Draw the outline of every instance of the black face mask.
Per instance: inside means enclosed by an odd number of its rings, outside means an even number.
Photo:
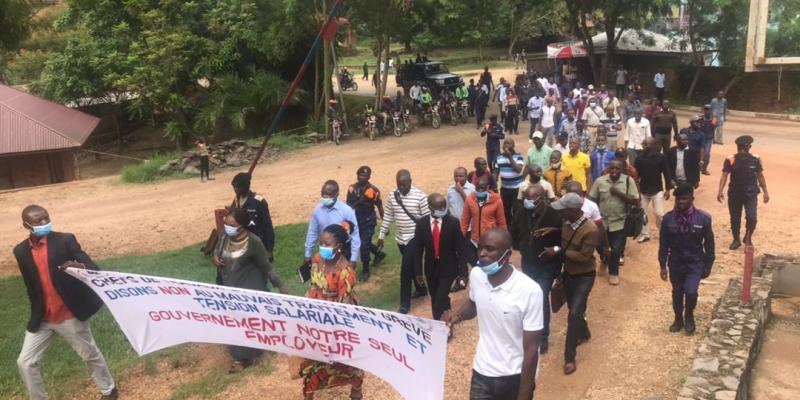
[[[537,183],[541,180],[541,176],[539,175],[535,176],[531,176],[531,181],[535,183]]]

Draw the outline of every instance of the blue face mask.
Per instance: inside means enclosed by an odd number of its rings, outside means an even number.
[[[320,201],[323,206],[328,207],[332,207],[334,204],[336,200],[335,198],[322,197]]]
[[[28,225],[32,228],[34,236],[40,237],[47,236],[52,230],[52,222],[47,222],[49,223],[42,225],[34,226]]]
[[[477,265],[488,277],[495,274],[501,269],[504,264],[500,262],[505,257],[509,250],[506,250],[497,261],[485,266],[478,260]]]
[[[534,200],[525,198],[527,199],[523,199],[523,204],[524,208],[530,210],[535,208],[536,204],[536,203]]]
[[[484,191],[476,191],[476,197],[480,200],[486,200],[488,197],[488,192]]]
[[[335,256],[336,255],[335,248],[333,247],[320,246],[319,248],[319,252],[320,256],[323,260],[332,260]]]
[[[239,231],[239,228],[225,224],[224,227],[224,229],[226,233],[228,236],[233,237],[237,235]]]
[[[432,215],[436,218],[440,219],[447,215],[447,210],[445,209],[443,210],[434,210],[432,211]]]

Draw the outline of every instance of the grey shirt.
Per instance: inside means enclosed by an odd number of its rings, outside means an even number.
[[[263,291],[269,291],[268,281],[278,288],[283,286],[282,282],[274,270],[269,260],[270,255],[259,238],[255,234],[248,232],[246,237],[240,242],[233,242],[229,236],[223,235],[217,245],[214,254],[220,258],[224,265],[220,270],[224,286]]]

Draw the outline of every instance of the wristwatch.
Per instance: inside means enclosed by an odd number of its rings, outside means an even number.
[[[559,253],[561,249],[559,246],[554,246],[553,248],[555,253]]]

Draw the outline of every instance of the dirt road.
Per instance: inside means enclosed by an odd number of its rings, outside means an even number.
[[[549,399],[640,399],[644,397],[673,398],[690,364],[688,359],[701,335],[690,337],[668,334],[666,328],[671,321],[668,285],[657,279],[656,241],[643,244],[629,243],[620,287],[611,287],[599,278],[589,301],[588,320],[593,333],[592,340],[578,350],[578,373],[568,377],[561,374],[565,317],[563,312],[553,318],[550,353],[543,356],[536,398]],[[9,252],[26,234],[19,222],[19,212],[26,204],[37,203],[49,208],[56,228],[75,232],[85,248],[97,258],[179,248],[205,239],[212,224],[212,209],[228,203],[232,195],[230,183],[234,170],[217,175],[215,182],[201,183],[197,180],[174,180],[151,185],[123,185],[111,177],[5,194],[0,197],[0,217],[7,222],[0,227],[0,271],[4,275],[17,274]],[[344,184],[352,182],[357,166],[368,163],[373,169],[374,183],[385,190],[393,188],[394,172],[403,167],[411,170],[416,185],[426,192],[444,192],[451,181],[454,166],[471,166],[473,157],[484,154],[484,144],[471,124],[439,129],[420,129],[402,138],[383,137],[373,142],[355,139],[340,146],[321,145],[293,153],[273,163],[257,168],[252,187],[267,196],[276,225],[305,221],[319,197],[319,187],[325,179],[335,179]],[[734,136],[745,133],[755,136],[754,152],[762,157],[773,201],[759,207],[759,227],[755,237],[757,252],[791,252],[798,234],[793,222],[800,209],[794,200],[800,197],[800,186],[790,184],[800,171],[795,162],[800,143],[795,134],[800,125],[782,122],[731,119],[726,126],[726,146],[713,146],[711,177],[704,177],[696,196],[696,205],[712,214],[718,241],[717,264],[711,277],[701,286],[699,332],[705,332],[708,312],[730,276],[740,273],[742,253],[726,250],[729,242],[727,209],[715,200],[723,155],[732,154]],[[447,399],[467,398],[471,363],[477,337],[475,321],[460,325],[456,339],[449,345],[446,385]],[[285,362],[279,357],[272,376],[251,378],[222,394],[218,398],[254,398],[270,392],[275,398],[300,399],[300,382],[288,380]],[[385,382],[369,376],[365,390],[367,398],[400,398]],[[145,382],[128,382],[126,397],[133,398],[153,388]],[[430,317],[428,302],[422,301],[411,310],[418,315]],[[317,396],[321,399],[340,398],[341,391]],[[529,145],[521,135],[517,146],[525,151]],[[465,299],[463,292],[453,300],[457,307]],[[212,352],[224,352],[216,346],[202,346]],[[680,113],[682,127],[690,114]],[[168,387],[157,392],[168,398]]]

